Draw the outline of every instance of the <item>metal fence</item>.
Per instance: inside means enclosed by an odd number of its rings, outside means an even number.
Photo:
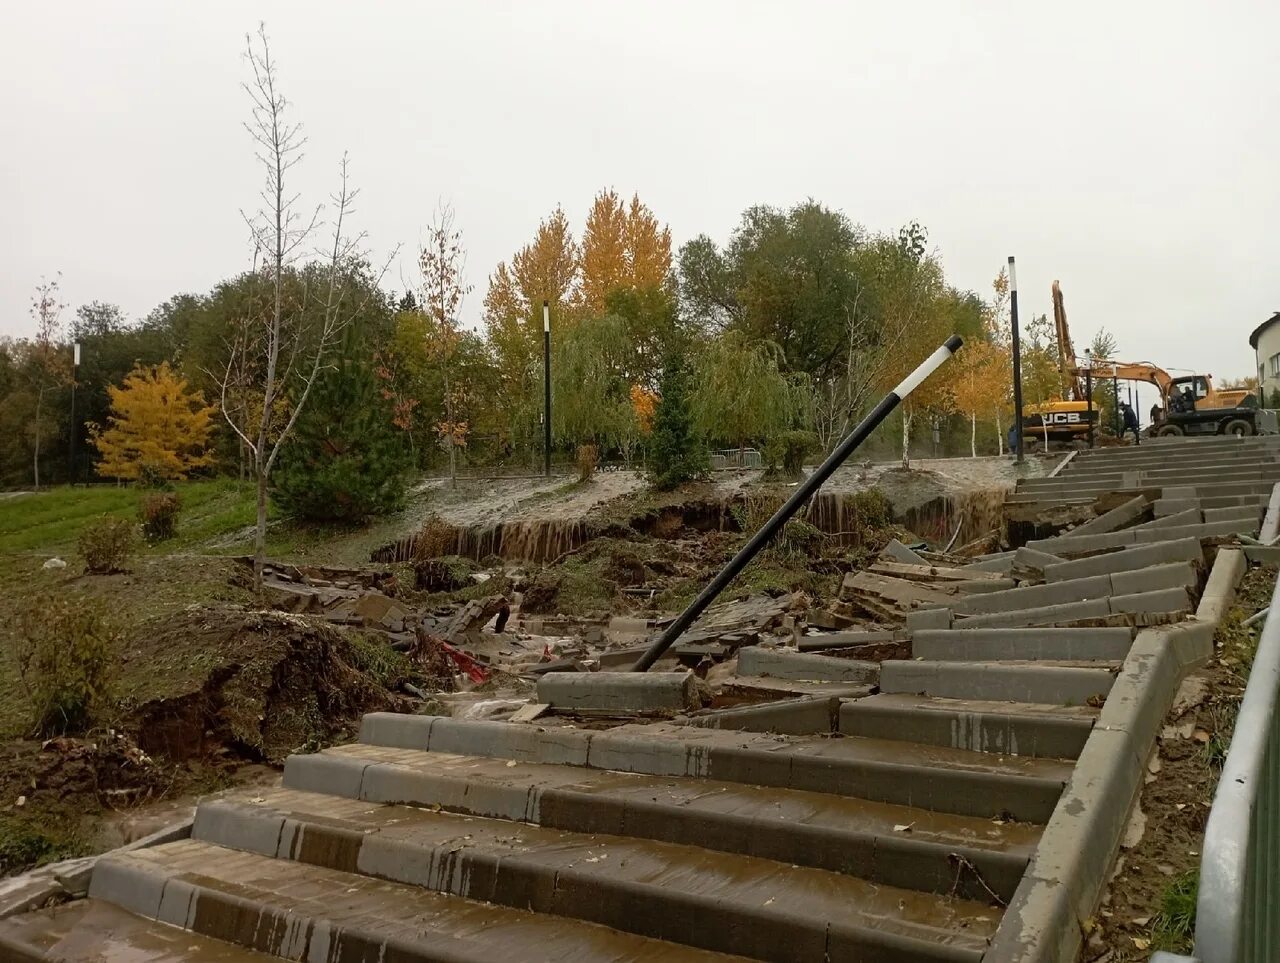
[[[1194,959],[1203,963],[1273,963],[1280,960],[1280,712],[1280,584],[1277,585],[1261,637],[1206,828],[1202,852],[1195,935],[1195,958],[1158,953],[1151,963],[1180,963]]]
[[[735,449],[716,450],[710,454],[711,467],[718,470],[725,469],[758,469],[763,467],[763,459],[761,453],[755,448]]]

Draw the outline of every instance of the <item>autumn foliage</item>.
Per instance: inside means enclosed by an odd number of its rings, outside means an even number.
[[[208,447],[215,407],[205,404],[201,392],[189,390],[188,383],[165,363],[155,367],[137,367],[126,377],[122,386],[108,388],[111,404],[110,425],[104,430],[94,430],[90,437],[101,457],[96,470],[101,476],[137,481],[144,473],[149,477],[170,480],[185,479],[191,471],[211,465],[214,456]]]

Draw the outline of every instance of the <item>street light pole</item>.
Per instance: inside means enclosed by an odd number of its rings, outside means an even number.
[[[1088,446],[1091,450],[1094,446],[1094,415],[1092,388],[1093,384],[1092,371],[1092,354],[1091,349],[1085,348],[1086,372],[1085,370],[1087,432]]]
[[[76,478],[76,446],[78,430],[78,425],[76,419],[76,392],[81,345],[77,341],[73,345],[73,374],[71,382],[70,426],[68,473],[68,485],[74,485]]]
[[[1020,338],[1018,314],[1018,302],[1015,260],[1014,256],[1008,256],[1008,276],[1010,295],[1010,306],[1012,341],[1013,386],[1015,411],[1014,415],[1016,450],[1016,462],[1021,463],[1024,459],[1023,416],[1023,404],[1020,357]]]
[[[549,478],[551,474],[551,441],[552,437],[551,418],[551,344],[549,310],[549,301],[543,301],[544,355],[544,475]]]

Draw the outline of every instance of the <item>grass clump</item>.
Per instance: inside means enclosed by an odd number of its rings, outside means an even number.
[[[1191,952],[1195,926],[1198,891],[1198,870],[1190,870],[1174,878],[1166,887],[1161,896],[1161,908],[1152,923],[1152,939],[1156,949],[1184,953]]]
[[[63,838],[56,836],[26,820],[0,814],[0,877],[14,875],[53,862],[81,855],[86,851],[83,842],[75,838]]]

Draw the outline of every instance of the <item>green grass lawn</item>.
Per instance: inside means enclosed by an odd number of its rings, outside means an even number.
[[[0,499],[0,556],[59,556],[71,563],[80,531],[97,517],[113,516],[136,521],[144,488],[101,485],[75,488],[57,487]],[[149,556],[189,554],[244,555],[252,551],[256,506],[254,484],[227,479],[180,482],[174,487],[182,502],[175,537],[152,546],[140,540],[134,554]],[[277,560],[343,565],[367,564],[370,551],[418,527],[429,496],[412,496],[403,510],[361,525],[314,524],[283,517],[269,503],[266,554]]]
[[[73,553],[79,532],[93,519],[108,515],[136,520],[139,501],[143,494],[138,488],[101,485],[75,488],[61,487],[0,499],[0,554],[36,553],[48,555]],[[183,503],[176,537],[155,547],[141,547],[142,552],[177,553],[231,535],[252,525],[255,519],[254,494],[252,485],[227,479],[181,482],[175,487]]]

